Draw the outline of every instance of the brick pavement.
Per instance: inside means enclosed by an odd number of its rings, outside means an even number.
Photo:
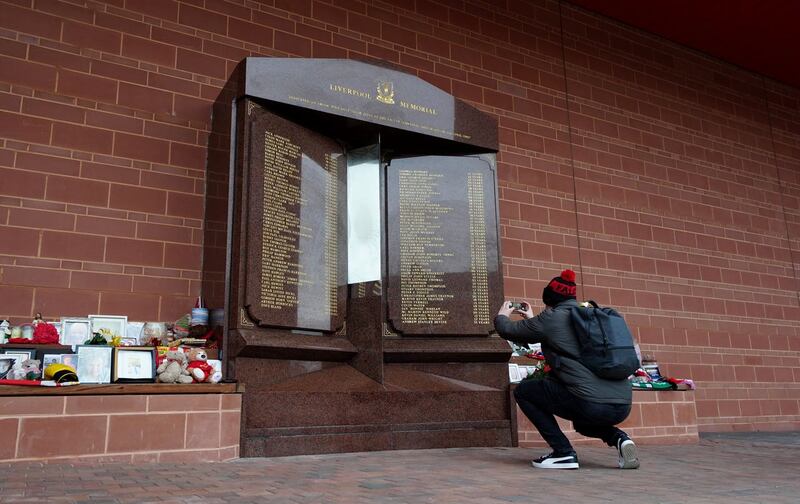
[[[0,466],[0,502],[81,502],[104,503],[141,502],[246,503],[392,503],[479,503],[550,502],[712,503],[735,502],[796,503],[800,492],[800,433],[730,434],[705,436],[699,445],[640,447],[641,469],[637,471],[616,470],[614,450],[594,447],[580,449],[580,471],[549,471],[532,469],[527,461],[540,451],[520,448],[481,448],[339,454],[262,459],[242,459],[234,462],[191,465],[147,464],[21,464]]]

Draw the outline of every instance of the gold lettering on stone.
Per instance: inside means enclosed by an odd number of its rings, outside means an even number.
[[[326,185],[325,204],[325,225],[326,235],[325,252],[326,290],[327,300],[331,316],[338,316],[338,311],[338,229],[337,225],[338,219],[338,189],[337,185],[338,179],[337,161],[331,154],[325,154]]]
[[[400,99],[399,103],[401,107],[412,110],[432,115],[437,115],[437,112],[435,108],[425,106],[407,102]]]
[[[445,324],[450,312],[446,307],[453,298],[446,284],[441,264],[453,255],[445,250],[445,244],[440,232],[443,218],[454,209],[435,201],[441,194],[438,189],[440,183],[445,183],[444,175],[422,170],[399,170],[399,218],[400,296],[401,318],[402,323],[425,324]]]
[[[473,322],[477,324],[490,324],[487,259],[484,184],[483,176],[479,173],[469,173],[467,180],[468,189],[470,249],[471,261]]]
[[[368,100],[371,99],[371,95],[369,92],[363,91],[340,85],[331,83],[329,86],[330,91],[342,94],[363,98]]]
[[[262,247],[261,296],[261,307],[273,309],[292,308],[297,307],[297,292],[301,286],[311,284],[298,260],[300,254],[299,241],[301,237],[311,237],[312,229],[300,224],[300,208],[306,203],[301,196],[300,185],[301,149],[287,138],[267,131],[264,137],[263,205],[261,243]]]

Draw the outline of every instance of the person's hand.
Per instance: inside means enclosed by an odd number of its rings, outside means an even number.
[[[499,315],[503,315],[509,317],[514,311],[513,307],[512,306],[512,302],[508,300],[507,300],[505,301],[504,301],[499,310],[497,314],[499,317]]]
[[[522,301],[521,304],[523,305],[524,309],[516,309],[515,311],[523,316],[523,318],[529,319],[534,317],[534,314],[531,305],[528,301]]]

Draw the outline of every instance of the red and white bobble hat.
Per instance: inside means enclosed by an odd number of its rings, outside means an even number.
[[[544,304],[548,306],[555,306],[564,301],[571,299],[576,299],[576,285],[575,280],[576,276],[574,271],[570,269],[566,269],[561,272],[560,276],[553,278],[544,289],[542,297]]]

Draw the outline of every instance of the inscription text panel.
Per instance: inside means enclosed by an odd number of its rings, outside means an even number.
[[[334,141],[255,106],[248,108],[248,199],[246,296],[245,305],[249,316],[259,325],[328,331],[333,331],[342,325],[346,308],[346,256],[344,156],[340,147]]]
[[[487,160],[469,156],[426,156],[393,160],[387,169],[388,302],[390,322],[396,331],[407,334],[486,334],[492,330],[491,310],[501,302],[494,171]]]

